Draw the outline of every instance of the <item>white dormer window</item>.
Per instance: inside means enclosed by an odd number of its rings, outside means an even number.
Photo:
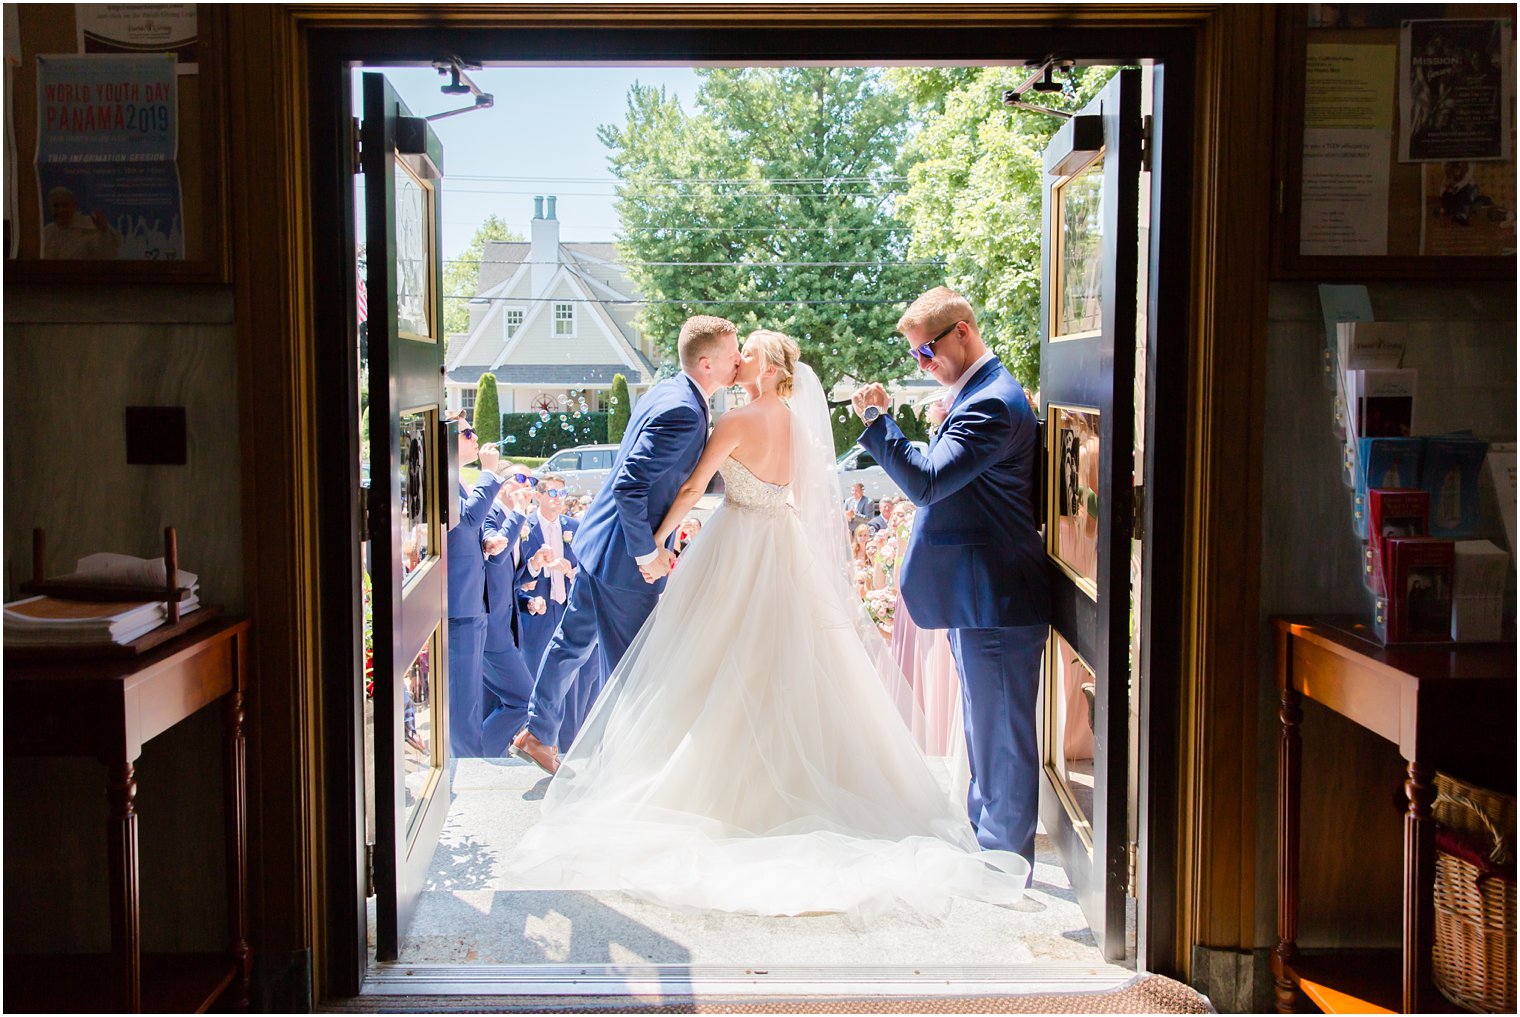
[[[555,303],[554,308],[554,336],[559,337],[575,337],[576,331],[575,308],[573,303]]]
[[[504,320],[505,338],[511,339],[524,322],[525,312],[522,307],[510,307],[505,309]]]

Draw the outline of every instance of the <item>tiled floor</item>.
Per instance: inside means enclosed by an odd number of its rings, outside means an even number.
[[[1022,911],[958,900],[942,921],[897,911],[862,925],[843,916],[761,917],[671,909],[623,895],[515,890],[501,872],[502,864],[536,817],[547,780],[536,768],[516,760],[461,760],[453,778],[454,801],[416,915],[400,949],[403,964],[616,965],[691,965],[749,969],[759,966],[878,967],[1006,966],[1054,963],[1117,972],[1105,964],[1044,835],[1039,838],[1033,886]]]

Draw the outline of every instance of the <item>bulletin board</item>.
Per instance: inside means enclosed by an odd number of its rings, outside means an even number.
[[[1500,4],[1286,4],[1279,21],[1281,63],[1278,90],[1276,185],[1274,191],[1274,275],[1279,278],[1514,278],[1516,270],[1515,6]],[[1502,46],[1503,60],[1490,60],[1481,67],[1504,100],[1484,143],[1479,131],[1417,129],[1428,120],[1429,96],[1416,70],[1425,54],[1450,52],[1463,71],[1488,57],[1483,43]],[[1480,89],[1466,88],[1462,95],[1482,94]],[[1495,29],[1492,18],[1507,22]]]
[[[76,213],[87,237],[93,219],[110,242],[109,249],[75,253],[53,243],[44,230],[56,216],[49,204],[57,190],[54,168],[39,164],[39,83],[57,73],[76,91],[84,89],[95,66],[102,68],[93,80],[109,82],[117,65],[103,50],[112,44],[89,37],[76,22],[77,4],[7,4],[6,70],[7,74],[6,142],[10,171],[5,248],[7,282],[225,282],[228,278],[225,222],[225,138],[220,126],[223,17],[218,5],[193,5],[194,40],[172,58],[172,102],[161,106],[173,120],[172,168],[156,167],[174,204],[174,246],[166,256],[160,244],[115,228],[132,219],[127,212],[107,231],[108,215],[96,217],[98,201],[84,193]],[[117,52],[133,56],[153,52],[154,46],[125,41]],[[102,120],[120,115],[93,100],[86,100]],[[160,240],[163,230],[149,231],[166,215],[139,217],[152,220],[144,234]],[[45,145],[62,134],[44,130]],[[163,29],[149,20],[147,30]]]

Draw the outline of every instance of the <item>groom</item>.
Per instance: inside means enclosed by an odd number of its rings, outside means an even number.
[[[604,683],[659,600],[673,557],[668,548],[657,547],[653,535],[705,448],[710,426],[708,401],[716,390],[732,385],[742,362],[734,323],[716,316],[698,315],[683,323],[677,346],[682,372],[652,388],[639,401],[607,480],[580,523],[574,546],[581,566],[562,619],[539,668],[529,706],[527,725],[512,742],[511,752],[552,774],[559,768],[555,746],[564,717],[565,700],[580,669],[600,645]]]
[[[968,811],[982,847],[1014,851],[1033,863],[1038,803],[1038,760],[1035,709],[1041,657],[1048,637],[1049,595],[1045,556],[1032,504],[1037,457],[1035,417],[1023,390],[982,341],[970,303],[960,294],[941,286],[922,295],[911,304],[897,325],[919,367],[947,388],[948,412],[926,455],[918,452],[888,415],[888,395],[880,384],[867,385],[853,395],[853,406],[867,424],[859,442],[918,507],[899,582],[904,603],[918,627],[947,629],[961,684],[964,723],[971,771]]]

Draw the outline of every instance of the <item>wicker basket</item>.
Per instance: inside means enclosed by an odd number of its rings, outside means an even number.
[[[1434,816],[1439,825],[1456,837],[1438,837],[1435,866],[1434,909],[1435,939],[1432,967],[1433,982],[1445,997],[1457,1005],[1475,1012],[1516,1012],[1516,970],[1515,966],[1516,892],[1513,845],[1516,816],[1516,799],[1485,790],[1438,772]]]

